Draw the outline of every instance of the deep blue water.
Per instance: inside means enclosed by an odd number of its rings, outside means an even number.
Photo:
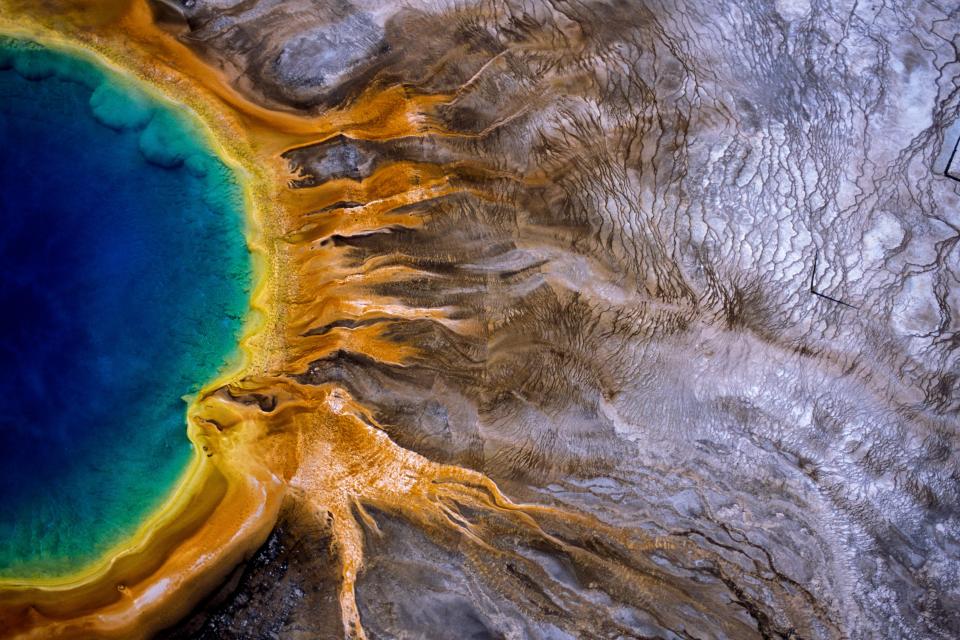
[[[55,574],[84,566],[129,534],[170,494],[193,454],[186,435],[184,394],[193,393],[233,356],[248,304],[250,265],[243,234],[242,193],[231,173],[206,147],[185,112],[151,98],[88,62],[19,42],[0,40],[0,576]]]

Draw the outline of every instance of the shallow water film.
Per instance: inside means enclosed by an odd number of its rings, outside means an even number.
[[[0,58],[5,137],[0,168],[24,174],[0,194],[5,216],[4,332],[5,348],[2,453],[28,471],[4,470],[0,551],[25,563],[0,573],[0,638],[330,639],[955,639],[960,628],[960,7],[939,2],[540,0],[387,1],[238,0],[0,0],[0,34],[108,67],[130,86],[67,83],[43,64]],[[115,498],[127,528],[97,548],[55,532],[62,508],[42,492],[57,481],[82,517]],[[6,111],[47,93],[88,119],[55,129],[36,110],[14,127]],[[48,202],[81,202],[88,192],[116,198],[120,220],[80,212],[62,221]],[[151,173],[131,183],[64,160],[52,145],[72,143],[88,151],[83,160]],[[211,200],[211,174],[232,180],[231,214]],[[148,95],[184,117],[176,126],[138,110]],[[8,191],[26,193],[32,217],[11,222]],[[123,283],[128,262],[142,270],[127,293],[89,283]],[[123,465],[91,476],[72,471],[86,460]],[[177,327],[203,334],[183,348]],[[106,359],[87,333],[116,350]],[[89,259],[92,272],[64,266]],[[36,537],[14,536],[24,521]],[[89,190],[60,187],[70,177]]]

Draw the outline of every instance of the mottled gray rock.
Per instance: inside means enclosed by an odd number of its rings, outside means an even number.
[[[287,88],[308,90],[335,85],[353,68],[377,54],[382,42],[383,31],[365,13],[352,13],[339,20],[305,32],[290,39],[285,43],[274,63],[273,70],[279,81]]]
[[[293,185],[299,188],[313,186],[333,179],[346,178],[357,180],[370,176],[375,163],[381,156],[372,149],[371,145],[338,136],[337,138],[319,145],[295,149],[284,154],[292,169],[301,176]]]
[[[340,567],[331,548],[330,530],[323,514],[308,513],[287,505],[270,537],[251,559],[236,569],[218,591],[208,597],[194,613],[174,627],[159,634],[164,640],[316,640],[337,638],[342,636],[336,585]]]
[[[273,105],[291,105],[302,108],[334,103],[378,66],[389,49],[384,37],[384,28],[372,14],[361,10],[346,0],[319,2],[311,0],[268,0],[257,2],[226,0],[197,0],[190,6],[152,0],[160,18],[178,31],[183,31],[188,42],[236,77],[240,88],[257,95]]]

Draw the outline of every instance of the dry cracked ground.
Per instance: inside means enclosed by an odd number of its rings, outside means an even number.
[[[468,545],[430,535],[402,517],[369,509],[356,600],[367,638],[766,638],[960,638],[960,159],[954,151],[960,131],[960,5],[946,0],[745,0],[734,2],[639,0],[410,0],[156,0],[157,21],[225,75],[249,100],[278,111],[315,115],[348,104],[372,87],[446,96],[423,135],[367,141],[343,135],[285,153],[299,190],[342,178],[360,181],[393,162],[439,165],[453,189],[405,208],[420,224],[332,236],[323,242],[355,270],[403,269],[404,279],[378,281],[372,292],[414,309],[442,309],[445,323],[428,314],[397,316],[380,329],[418,354],[401,366],[342,348],[299,372],[300,384],[344,386],[398,445],[433,460],[483,472],[516,502],[556,507],[603,524],[590,531],[577,518],[539,518],[536,537],[463,506],[456,517],[483,521],[484,540]],[[343,638],[335,551],[323,519],[291,503],[265,546],[166,638]],[[603,527],[649,542],[628,545]],[[472,333],[451,330],[453,320],[473,324]]]

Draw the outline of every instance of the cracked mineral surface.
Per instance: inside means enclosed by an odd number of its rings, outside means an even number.
[[[263,242],[274,266],[275,353],[258,370],[209,393],[194,412],[214,453],[259,460],[281,487],[270,525],[246,544],[247,559],[186,600],[193,612],[150,628],[162,638],[377,638],[952,639],[960,636],[960,158],[952,155],[960,127],[960,4],[942,1],[423,0],[195,0],[154,2],[137,19],[136,40],[158,60],[191,60],[185,75],[204,73],[212,98],[237,117],[258,162],[276,172]]]

